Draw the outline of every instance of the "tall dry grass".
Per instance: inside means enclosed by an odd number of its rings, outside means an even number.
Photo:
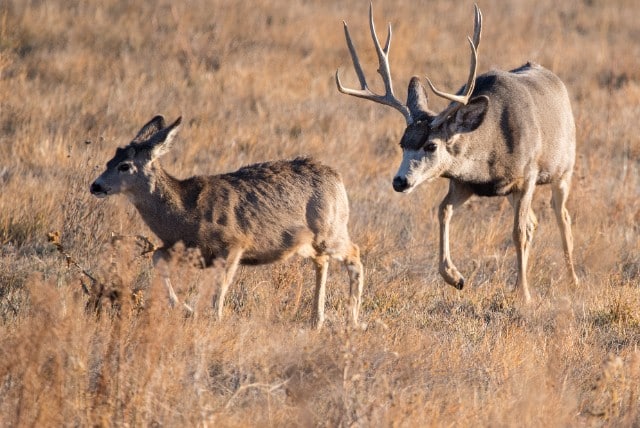
[[[6,426],[104,425],[329,426],[640,426],[640,197],[640,140],[637,129],[640,112],[640,34],[637,26],[640,4],[632,0],[481,2],[485,24],[478,68],[513,68],[530,59],[553,69],[567,84],[572,98],[578,133],[578,156],[570,201],[581,287],[572,287],[563,269],[559,235],[549,207],[550,190],[539,187],[533,204],[540,221],[531,256],[530,277],[535,303],[525,308],[504,289],[516,279],[509,204],[501,199],[475,198],[455,214],[451,239],[454,259],[471,283],[461,293],[445,285],[437,273],[437,206],[446,191],[446,181],[425,185],[408,197],[393,193],[390,182],[400,159],[401,116],[388,109],[337,94],[332,77],[339,66],[348,85],[357,83],[342,35],[341,19],[347,20],[373,84],[376,64],[366,24],[367,2],[257,0],[253,2],[203,1],[4,1],[0,3],[0,418]],[[157,113],[186,119],[178,144],[162,162],[177,177],[233,170],[246,163],[307,154],[334,166],[343,174],[351,200],[353,240],[361,246],[366,273],[362,318],[369,326],[362,332],[346,328],[346,282],[340,274],[331,275],[327,299],[328,324],[322,332],[311,332],[312,266],[297,260],[274,266],[242,269],[231,289],[224,320],[216,323],[206,309],[189,319],[169,310],[136,234],[152,236],[125,197],[99,201],[88,195],[88,186],[118,145],[126,144],[143,123]],[[412,74],[427,74],[444,88],[456,89],[466,77],[468,54],[464,38],[472,29],[472,4],[434,0],[378,2],[373,6],[379,29],[388,20],[394,25],[391,64],[399,97]],[[205,307],[217,273],[177,266],[180,295]],[[70,263],[46,238],[56,230]],[[82,288],[102,297],[98,302],[87,297]]]

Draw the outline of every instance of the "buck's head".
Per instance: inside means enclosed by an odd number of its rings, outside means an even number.
[[[409,86],[407,104],[414,120],[408,124],[400,141],[403,157],[397,173],[393,180],[393,189],[398,192],[409,193],[418,185],[424,181],[428,182],[445,174],[452,166],[460,150],[460,142],[466,138],[482,124],[489,104],[489,99],[483,95],[471,98],[466,104],[460,104],[454,103],[441,113],[436,115],[427,109],[427,93],[417,77],[413,77]]]
[[[346,24],[344,26],[346,41],[362,89],[350,89],[343,86],[336,71],[336,83],[340,92],[390,106],[402,113],[405,118],[407,125],[400,143],[403,153],[402,163],[393,181],[394,190],[408,193],[423,181],[429,181],[445,173],[454,160],[456,142],[475,130],[482,124],[490,100],[485,96],[471,97],[475,86],[477,63],[477,50],[481,37],[482,15],[476,4],[475,9],[474,34],[473,39],[468,38],[471,49],[470,70],[468,80],[461,94],[450,94],[437,90],[427,77],[427,82],[435,94],[451,101],[450,105],[438,115],[428,109],[426,91],[418,77],[413,77],[409,84],[407,101],[405,105],[394,96],[388,59],[391,37],[391,25],[388,26],[388,36],[383,48],[380,44],[375,29],[371,5],[369,12],[369,20],[371,33],[379,60],[378,71],[382,77],[385,87],[385,95],[375,94],[369,89]]]
[[[153,184],[153,173],[152,166],[154,161],[169,150],[181,123],[180,116],[172,125],[166,126],[163,116],[156,116],[150,121],[144,125],[130,144],[123,148],[118,148],[113,158],[107,162],[105,171],[90,185],[90,193],[100,198],[119,193],[129,193],[137,191],[149,191]]]

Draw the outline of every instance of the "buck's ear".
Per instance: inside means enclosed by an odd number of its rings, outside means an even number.
[[[459,132],[469,132],[474,130],[480,126],[484,120],[489,103],[489,97],[482,95],[471,99],[467,105],[460,107],[456,113],[455,120],[455,125]]]
[[[407,101],[407,106],[409,109],[412,117],[417,119],[429,116],[428,103],[428,96],[424,87],[421,83],[419,77],[413,76],[410,81],[408,88]]]
[[[150,141],[151,149],[151,158],[154,159],[163,155],[169,151],[180,128],[181,120],[180,116],[176,121],[167,127],[157,132],[152,136]]]
[[[136,143],[140,143],[145,141],[152,137],[156,133],[166,127],[164,116],[160,115],[155,115],[148,123],[143,126],[132,141],[132,142]]]

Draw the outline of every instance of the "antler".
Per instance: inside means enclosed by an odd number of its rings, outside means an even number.
[[[482,22],[482,14],[476,3],[474,6],[475,13],[474,26],[474,33],[473,40],[469,37],[467,37],[471,48],[470,69],[468,80],[465,86],[465,90],[463,95],[457,95],[451,94],[438,90],[432,83],[428,77],[426,77],[427,82],[431,89],[436,95],[454,102],[454,104],[449,107],[439,115],[440,118],[439,123],[462,105],[467,105],[475,86],[477,67],[477,52],[481,38]]]
[[[392,83],[388,58],[391,39],[391,24],[388,25],[388,35],[383,49],[381,46],[376,33],[373,19],[372,4],[370,3],[369,15],[371,35],[377,52],[379,63],[378,73],[381,75],[385,86],[385,95],[379,95],[372,92],[368,87],[364,73],[361,66],[346,23],[344,21],[344,29],[346,41],[351,55],[354,67],[360,83],[361,89],[351,89],[341,85],[338,69],[335,76],[338,89],[342,93],[373,101],[379,103],[392,107],[402,113],[408,125],[414,122],[409,108],[394,96]]]

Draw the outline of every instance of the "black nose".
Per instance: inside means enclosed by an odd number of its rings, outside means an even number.
[[[91,184],[90,188],[90,192],[93,194],[104,193],[103,189],[100,185],[95,182]]]
[[[408,183],[407,179],[399,176],[396,176],[393,180],[393,187],[396,192],[401,192],[407,189],[408,185]]]

